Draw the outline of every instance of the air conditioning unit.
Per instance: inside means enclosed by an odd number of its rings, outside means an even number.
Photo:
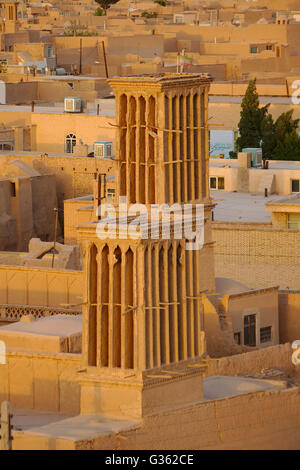
[[[242,151],[246,153],[250,153],[251,155],[251,167],[256,167],[261,165],[262,163],[262,152],[261,148],[243,148]]]
[[[112,142],[110,141],[97,141],[99,142],[94,142],[94,157],[101,158],[113,158],[112,153]]]
[[[81,98],[75,97],[65,97],[64,100],[64,111],[70,113],[80,113],[82,109],[82,105]]]
[[[262,151],[260,150],[256,152],[256,165],[261,165],[262,163]]]

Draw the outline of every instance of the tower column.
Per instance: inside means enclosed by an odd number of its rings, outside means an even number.
[[[147,368],[146,363],[146,318],[145,303],[144,294],[143,297],[145,286],[144,269],[145,259],[144,261],[145,251],[145,247],[140,245],[136,249],[137,256],[136,267],[136,285],[138,286],[137,291],[137,314],[136,312],[137,322],[136,328],[137,334],[137,367],[139,370],[143,370]]]
[[[194,110],[194,95],[193,88],[190,93],[189,100],[190,101],[189,106],[189,113],[190,131],[189,136],[190,134],[190,162],[191,160],[190,167],[190,171],[189,175],[191,176],[191,171],[192,173],[191,166],[195,158],[198,158],[196,149],[195,148],[195,134],[196,130],[194,129],[195,125]]]
[[[152,282],[153,278],[152,263],[152,247],[149,243],[146,248],[145,267],[146,293],[146,299],[147,299],[145,308],[146,324],[146,336],[147,358],[147,368],[154,368],[154,333],[153,329],[154,325],[154,310],[152,309],[153,305],[152,298],[153,289]]]
[[[141,199],[141,191],[140,184],[141,186],[140,173],[140,157],[141,147],[140,149],[141,143],[141,105],[140,100],[138,96],[135,96],[136,102],[136,114],[135,143],[136,147],[135,152],[136,156],[135,171],[136,196],[136,203],[144,202]]]
[[[185,92],[182,98],[182,108],[181,113],[182,125],[183,137],[182,135],[183,141],[183,152],[182,156],[183,164],[183,195],[184,201],[189,201],[189,189],[188,185],[189,177],[188,179],[190,161],[189,163],[188,160],[189,158],[187,150],[187,137],[188,139],[187,130],[187,97]]]
[[[182,297],[181,310],[181,349],[180,354],[182,359],[188,359],[188,343],[187,320],[187,295],[185,277],[186,265],[185,254],[186,252],[184,248],[180,243],[179,246],[180,248],[181,246],[180,257],[177,261],[178,265],[178,272],[180,276],[181,284]]]
[[[182,202],[181,191],[182,191],[181,184],[181,164],[180,160],[182,160],[182,156],[180,150],[180,133],[178,132],[180,127],[180,96],[176,95],[174,99],[175,99],[175,127],[176,131],[175,135],[176,147],[175,157],[176,163],[175,162],[176,174],[176,189],[177,187],[176,202],[179,202],[178,203]]]
[[[169,265],[171,264],[169,283],[171,283],[171,295],[169,299],[171,303],[169,307],[171,314],[172,327],[170,331],[170,339],[172,346],[172,362],[178,362],[179,358],[179,345],[178,341],[179,337],[178,312],[178,294],[177,290],[178,286],[177,281],[177,241],[175,241],[170,245],[170,250]]]
[[[194,271],[195,285],[196,286],[195,293],[196,298],[195,305],[196,308],[195,317],[196,343],[195,347],[196,351],[196,354],[200,355],[202,350],[201,343],[201,332],[203,328],[201,319],[202,309],[202,304],[200,288],[200,284],[199,273],[201,268],[200,259],[200,252],[198,249],[195,253],[195,267]]]
[[[89,322],[90,300],[90,264],[91,252],[90,254],[91,243],[85,242],[83,247],[84,263],[84,270],[83,268],[84,276],[84,285],[87,287],[84,291],[83,304],[83,309],[82,307],[83,315],[82,338],[82,357],[83,365],[86,366],[88,365],[88,355],[89,333]]]
[[[149,148],[149,129],[150,131],[149,122],[149,96],[146,96],[145,111],[145,201],[147,205],[149,202],[149,160],[150,158],[149,153],[150,155]]]
[[[161,313],[160,306],[159,283],[159,251],[160,245],[156,243],[154,246],[153,260],[155,276],[154,280],[153,291],[154,300],[155,308],[154,312],[155,320],[155,327],[154,334],[156,339],[155,342],[155,365],[161,365],[161,336],[160,321]]]
[[[198,155],[198,161],[196,162],[197,168],[197,176],[198,174],[197,181],[197,186],[198,190],[196,195],[196,199],[198,199],[202,200],[203,184],[202,170],[203,162],[202,154],[201,150],[202,146],[202,141],[203,131],[202,126],[205,124],[202,122],[201,115],[201,93],[198,93],[197,98],[197,113],[196,126],[199,128],[196,130],[197,136],[198,146],[199,150]]]
[[[125,162],[126,174],[124,175],[126,179],[126,194],[128,198],[128,203],[132,202],[131,201],[130,175],[130,166],[131,168],[130,159],[130,113],[129,96],[130,95],[126,94],[126,106],[127,104],[126,113],[126,119],[125,117],[126,126],[125,133],[126,131],[125,140]]]
[[[188,331],[189,357],[194,357],[195,348],[194,345],[194,312],[193,289],[193,264],[192,251],[186,251],[186,256],[187,262],[186,266],[187,284],[187,294],[188,316]]]
[[[122,256],[118,248],[112,247],[109,252],[108,260],[109,266],[109,300],[108,313],[109,319],[108,334],[109,338],[108,347],[108,366],[112,368],[116,367],[120,367],[120,359],[121,337],[120,331],[121,327],[120,322],[121,309],[120,294],[121,294],[120,275],[121,262],[120,257]]]
[[[163,244],[163,278],[164,276],[163,285],[163,297],[161,301],[162,313],[164,318],[165,332],[164,338],[165,350],[165,363],[168,364],[170,363],[170,331],[169,310],[167,304],[169,297],[168,291],[169,279],[169,272],[170,266],[169,268],[168,258],[169,242],[165,241]]]
[[[126,262],[126,257],[124,256],[124,252],[122,252],[121,263],[121,368],[126,368],[126,357],[127,353],[126,348],[126,326],[127,320],[126,315],[129,314],[124,314],[131,306],[128,305],[126,301],[126,267],[127,269]],[[129,289],[132,286],[128,286]]]
[[[205,169],[205,173],[204,177],[205,185],[205,198],[209,198],[209,187],[208,183],[209,177],[209,146],[208,125],[208,89],[209,88],[205,87],[203,93],[203,104],[202,102],[204,113],[204,120],[203,124],[204,128],[204,135],[205,143],[204,147]]]
[[[173,134],[171,131],[173,128],[173,97],[171,93],[168,93],[169,118],[168,127],[169,130],[168,135],[168,163],[169,164],[165,165],[169,174],[169,201],[172,205],[175,199],[174,188],[174,165],[172,162],[174,158],[173,153]]]

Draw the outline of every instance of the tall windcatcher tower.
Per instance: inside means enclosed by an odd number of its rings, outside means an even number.
[[[213,252],[211,238],[211,204],[208,187],[208,138],[207,115],[208,94],[211,78],[204,74],[166,74],[144,77],[117,78],[110,80],[116,99],[116,116],[117,202],[126,200],[128,213],[119,205],[114,214],[81,227],[80,234],[84,246],[85,296],[83,307],[83,371],[79,374],[82,386],[81,413],[99,413],[136,418],[196,401],[202,397],[202,370],[201,357],[206,351],[203,324],[202,292],[214,292]],[[178,233],[183,205],[190,202],[190,218],[193,228],[196,222],[196,204],[203,208],[203,243],[195,249],[187,250],[186,233]],[[161,216],[152,210],[162,205],[173,206],[170,234],[166,237]],[[150,214],[147,223],[132,217],[132,204]],[[104,222],[114,229],[108,233],[104,227]],[[154,222],[154,232],[148,228]]]
[[[207,202],[209,198],[208,177],[208,128],[207,123],[208,91],[211,80],[208,75],[188,74],[166,74],[161,76],[120,78],[110,81],[116,97],[116,111],[118,128],[117,151],[119,166],[117,185],[118,195],[127,195],[129,203],[154,204],[195,201]]]

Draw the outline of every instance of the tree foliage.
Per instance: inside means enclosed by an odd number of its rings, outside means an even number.
[[[261,130],[262,150],[263,156],[265,159],[269,159],[273,158],[275,147],[276,149],[276,143],[275,126],[272,115],[271,114],[267,114],[263,120],[261,124]]]
[[[153,18],[157,18],[158,14],[156,12],[152,12],[144,11],[141,13],[141,17],[147,18],[148,19]]]
[[[5,63],[1,62],[0,63],[0,73],[6,73],[7,71],[7,65]]]
[[[300,119],[293,119],[293,109],[281,114],[275,122],[271,114],[269,114],[269,104],[260,108],[259,99],[256,87],[256,79],[250,81],[241,105],[241,118],[238,126],[239,130],[239,136],[237,140],[238,151],[242,151],[243,148],[252,147],[257,148],[262,147],[263,159],[300,160],[300,138],[297,132],[298,126]]]
[[[300,119],[293,119],[293,110],[289,111],[281,114],[278,118],[275,123],[275,132],[276,146],[274,150],[273,158],[280,160],[300,160],[300,138],[297,132],[298,124]]]
[[[95,0],[100,6],[103,11],[105,16],[107,11],[111,6],[111,5],[115,4],[119,2],[119,0]]]
[[[156,3],[159,4],[159,5],[164,7],[165,6],[169,5],[170,2],[167,0],[153,0],[155,4]]]
[[[99,8],[96,8],[94,15],[95,16],[102,16],[104,15],[104,11],[101,7],[97,7]]]
[[[238,148],[240,152],[243,148],[252,147],[256,148],[260,147],[262,134],[262,124],[267,114],[269,105],[259,108],[259,98],[256,87],[256,79],[250,81],[241,105],[241,118],[238,126],[239,130],[239,136],[237,140]]]

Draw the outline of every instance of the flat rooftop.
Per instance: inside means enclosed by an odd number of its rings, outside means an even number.
[[[22,317],[21,321],[0,327],[0,339],[5,342],[7,348],[12,350],[39,351],[44,351],[57,353],[61,352],[78,353],[81,351],[82,331],[82,315],[74,315],[58,314],[37,319],[27,316]]]
[[[204,398],[208,400],[213,400],[250,393],[252,392],[273,390],[279,388],[286,388],[284,383],[275,381],[233,376],[212,376],[204,379],[203,382],[203,388]]]
[[[33,113],[31,105],[0,105],[0,112],[19,112],[23,113],[44,114],[52,114],[79,115],[102,116],[111,117],[115,117],[115,110],[111,108],[104,106],[100,104],[99,115],[97,115],[97,107],[89,107],[84,111],[79,113],[75,113],[65,112],[63,104],[59,106],[48,106],[36,104],[34,106],[34,111]]]
[[[217,191],[211,191],[212,202],[217,204],[213,211],[214,213],[214,221],[231,222],[246,222],[267,223],[271,223],[271,213],[266,211],[266,203],[273,203],[282,200],[282,195],[272,195],[268,197],[264,197],[264,195],[253,195],[248,193]]]
[[[108,83],[111,82],[126,82],[124,83],[133,82],[141,82],[141,83],[145,82],[162,83],[172,81],[178,79],[178,82],[194,80],[194,79],[203,80],[212,80],[211,74],[205,73],[178,73],[174,72],[168,73],[158,73],[138,75],[128,76],[118,76],[112,77],[108,79]]]
[[[97,415],[85,415],[69,416],[62,414],[46,412],[40,412],[32,410],[15,410],[14,408],[13,413],[12,423],[14,427],[13,432],[15,443],[21,442],[22,437],[31,437],[32,439],[45,438],[61,439],[70,443],[85,440],[91,440],[135,429],[141,426],[141,422],[115,418],[109,416]],[[244,394],[254,393],[259,391],[264,392],[275,390],[285,389],[286,385],[282,382],[276,381],[256,379],[244,377],[220,376],[213,376],[204,379],[204,396],[202,402],[226,398]]]
[[[300,161],[278,160],[268,160],[269,164],[269,170],[280,170],[284,169],[289,170],[300,170]],[[211,157],[209,161],[209,168],[220,168],[224,167],[233,168],[238,168],[238,159],[223,158],[219,158]],[[264,170],[260,167],[252,167],[248,170],[255,171],[261,171],[268,172],[268,170]]]
[[[274,203],[280,205],[300,205],[300,194],[293,194],[287,197],[283,197],[277,201],[270,201],[270,204]]]
[[[243,99],[243,95],[239,96],[225,95],[209,95],[209,102],[212,103],[228,103],[239,104],[241,103]],[[260,96],[259,98],[260,104],[286,104],[293,105],[292,97],[282,96]]]
[[[39,151],[41,152],[27,150],[29,151],[18,151],[12,150],[10,151],[6,150],[4,151],[0,151],[0,159],[2,155],[3,156],[15,156],[16,158],[21,157],[40,157],[43,155],[47,155],[47,157],[58,158],[68,158],[77,159],[83,161],[83,159],[89,159],[97,161],[105,161],[114,160],[114,158],[94,157],[86,157],[76,156],[73,154],[64,153],[56,154],[52,154],[45,152]],[[9,179],[8,177],[4,179]]]
[[[68,82],[75,81],[81,81],[98,80],[96,81],[102,80],[106,80],[106,77],[102,77],[98,76],[97,77],[93,76],[87,76],[67,75],[44,75],[40,77],[38,75],[37,77],[38,79],[43,80],[49,80],[66,81],[70,81]],[[44,5],[46,4],[41,4]]]

